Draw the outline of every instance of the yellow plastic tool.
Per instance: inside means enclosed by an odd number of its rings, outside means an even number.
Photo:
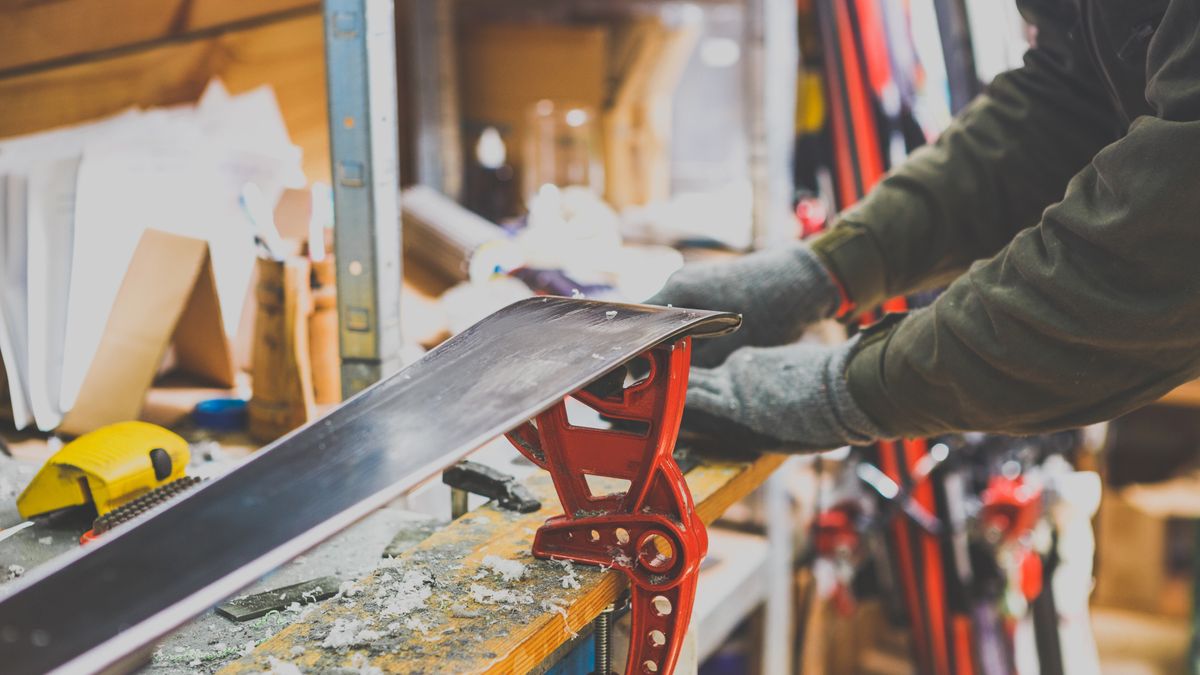
[[[50,458],[18,498],[17,505],[22,518],[26,518],[77,506],[94,505],[98,515],[102,515],[162,485],[183,477],[190,459],[188,444],[182,437],[166,429],[150,423],[132,421],[113,424],[83,435],[66,445]]]

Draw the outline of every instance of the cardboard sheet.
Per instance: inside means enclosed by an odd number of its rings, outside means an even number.
[[[66,434],[80,434],[113,422],[138,418],[145,395],[173,338],[176,338],[176,364],[221,386],[233,386],[234,372],[229,342],[221,326],[220,310],[206,241],[148,229],[141,237],[111,309],[95,355],[88,368],[75,403],[58,429]]]

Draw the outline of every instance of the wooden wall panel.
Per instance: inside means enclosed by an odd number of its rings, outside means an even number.
[[[166,105],[196,101],[211,77],[220,76],[234,94],[268,83],[274,88],[293,141],[304,149],[304,168],[310,179],[328,180],[329,170],[323,27],[318,6],[302,15],[227,33],[169,43],[56,68],[0,79],[0,138],[76,123],[119,112],[127,107]],[[280,3],[286,0],[266,0],[263,4]]]
[[[609,30],[602,26],[573,26],[498,23],[469,26],[460,39],[459,66],[462,88],[462,113],[465,123],[495,125],[505,134],[508,147],[508,160],[521,172],[525,147],[525,135],[531,107],[541,99],[591,107],[596,113],[602,109],[608,96],[610,74],[608,64]]]
[[[318,0],[58,0],[54,1],[0,0],[0,72],[13,69],[141,43],[183,36],[198,30],[208,29],[298,9],[319,7]]]

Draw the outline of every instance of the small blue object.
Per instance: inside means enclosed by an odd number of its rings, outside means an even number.
[[[245,429],[247,425],[247,400],[236,398],[217,398],[202,401],[196,405],[191,414],[193,421],[202,428],[219,431],[236,431]]]

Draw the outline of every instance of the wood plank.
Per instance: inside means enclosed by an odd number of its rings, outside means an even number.
[[[1161,601],[1168,584],[1165,556],[1167,551],[1167,521],[1147,514],[1128,502],[1120,491],[1106,491],[1101,503],[1096,525],[1097,553],[1095,567],[1095,590],[1091,598],[1094,605],[1146,612],[1156,614],[1161,613]]]
[[[1162,405],[1182,407],[1200,407],[1200,380],[1194,380],[1180,386],[1165,395],[1156,402],[1157,405]]]
[[[578,106],[588,109],[595,116],[603,109],[609,92],[608,29],[603,26],[536,24],[481,24],[467,27],[460,40],[460,65],[463,120],[467,125],[495,125],[503,135],[508,148],[507,161],[516,168],[522,199],[526,193],[524,168],[534,105],[545,98],[560,106]],[[592,137],[597,152],[603,148],[599,118],[593,116]]]
[[[531,671],[575,633],[581,631],[625,588],[625,575],[584,565],[573,566],[580,588],[566,588],[564,564],[533,559],[530,552],[534,532],[545,519],[562,511],[547,474],[539,472],[527,483],[544,503],[540,512],[524,515],[501,511],[489,505],[459,519],[396,560],[357,583],[360,593],[331,602],[259,646],[254,652],[219,671],[227,675],[260,672],[275,662],[293,663],[305,672],[346,667],[375,667],[389,673],[523,673]],[[785,459],[780,455],[765,455],[755,461],[706,463],[690,471],[687,478],[701,517],[710,523],[727,508],[753,490]],[[420,608],[405,616],[387,616],[386,606],[395,600],[396,581],[407,574],[430,579],[429,596]],[[519,561],[528,567],[525,578],[504,583],[481,564],[487,555]],[[510,591],[529,602],[482,604],[472,597],[472,590]],[[340,648],[321,646],[332,634],[359,635]],[[561,613],[542,602],[552,602],[562,607]]]
[[[206,38],[168,44],[113,57],[0,80],[0,138],[77,123],[116,113],[132,106],[162,106],[196,101],[211,77],[221,77],[233,94],[267,84],[273,86],[293,141],[304,150],[304,170],[310,179],[328,180],[329,166],[323,25],[318,6],[302,16]]]
[[[1189,644],[1192,639],[1192,630],[1186,617],[1170,618],[1152,613],[1142,613],[1093,607],[1090,618],[1103,670],[1106,674],[1167,673],[1182,673],[1193,672],[1188,662]]]
[[[315,0],[158,0],[59,0],[55,2],[30,2],[26,0],[0,0],[0,68],[0,72],[64,59],[79,58],[94,53],[131,45],[181,37],[195,31],[215,28],[303,8],[318,8],[320,3]]]

